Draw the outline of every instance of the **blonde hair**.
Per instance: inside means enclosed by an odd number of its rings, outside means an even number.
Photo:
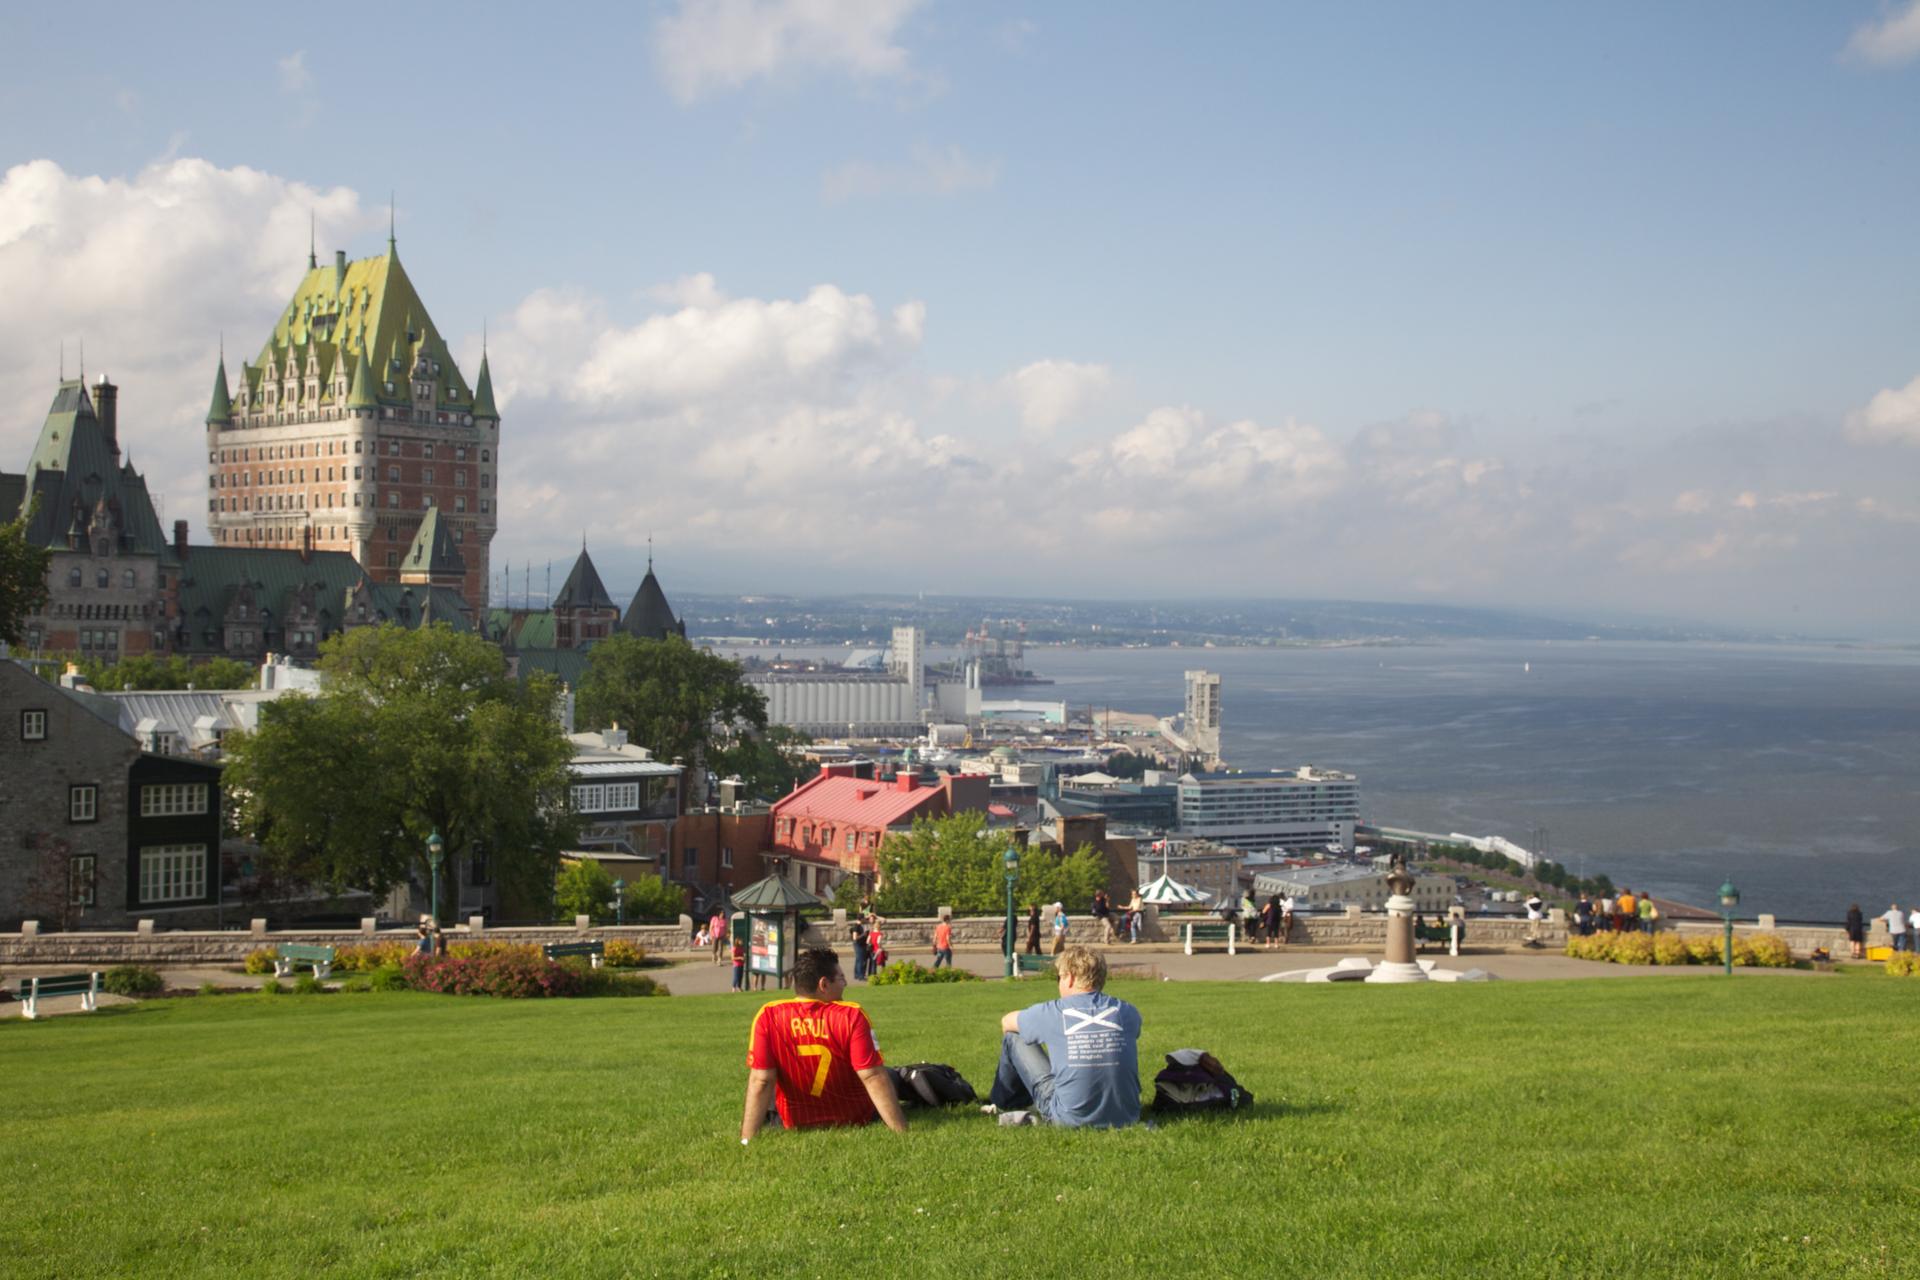
[[[1056,972],[1069,979],[1072,986],[1093,991],[1101,991],[1107,978],[1107,965],[1103,955],[1084,945],[1074,944],[1064,948],[1055,960]]]

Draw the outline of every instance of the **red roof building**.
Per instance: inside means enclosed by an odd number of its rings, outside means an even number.
[[[857,776],[854,763],[823,763],[820,774],[773,805],[772,851],[817,867],[814,878],[824,882],[841,878],[832,874],[872,874],[877,848],[890,830],[909,828],[916,818],[988,809],[990,781],[986,775],[946,775],[929,782],[908,771],[887,780]]]

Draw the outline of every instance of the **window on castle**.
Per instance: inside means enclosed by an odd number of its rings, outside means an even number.
[[[362,441],[357,438],[354,442],[354,452],[359,455],[362,451]]]
[[[401,478],[399,466],[389,466],[388,471],[388,479],[389,483],[399,483]]]
[[[78,588],[82,586],[82,569],[75,567],[69,570],[68,581],[69,587]]]
[[[467,500],[465,495],[456,495],[455,500],[455,512],[464,513],[467,509]]]
[[[484,490],[491,488],[491,477],[489,473],[482,472],[480,476],[480,488]]]
[[[434,468],[428,467],[422,469],[422,483],[431,484],[435,482],[435,475]],[[431,456],[431,447],[429,446],[428,456]]]
[[[486,499],[482,499],[480,503],[480,510],[482,514],[490,512],[490,500]]]
[[[482,449],[480,453],[480,462],[486,462],[490,461],[490,450],[486,449]]]
[[[135,571],[132,569],[124,569],[122,576],[122,584],[123,588],[131,589],[136,585],[135,578]]]
[[[468,449],[464,446],[458,446],[456,449],[456,461],[465,461],[467,457]]]
[[[97,582],[97,587],[104,589],[109,586],[110,574],[106,568],[98,569],[96,574]]]
[[[401,452],[401,446],[398,440],[388,441],[388,450],[389,456],[399,456]]]
[[[430,494],[421,494],[421,505],[422,509],[431,509],[435,504],[434,497]]]
[[[388,504],[389,508],[398,508],[400,505],[400,495],[398,491],[394,490],[388,490]]]
[[[434,456],[434,444],[428,443],[423,446],[423,457],[431,460]]]
[[[390,551],[386,553],[386,565],[390,568],[398,567],[399,557],[399,553],[394,551]]]

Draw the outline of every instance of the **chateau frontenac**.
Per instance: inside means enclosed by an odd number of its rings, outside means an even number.
[[[341,251],[325,266],[315,256],[259,354],[230,379],[222,356],[206,418],[209,486],[208,524],[215,547],[346,552],[378,583],[400,583],[408,551],[431,512],[463,568],[458,581],[448,581],[475,610],[488,599],[490,543],[497,529],[500,424],[485,353],[470,389],[402,266],[391,235],[385,255],[349,262]]]

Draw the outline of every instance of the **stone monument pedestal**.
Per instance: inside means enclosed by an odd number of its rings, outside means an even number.
[[[1415,961],[1413,918],[1417,906],[1407,892],[1412,886],[1412,877],[1403,871],[1388,880],[1395,893],[1387,900],[1386,956],[1382,964],[1376,965],[1364,980],[1370,983],[1411,983],[1429,981],[1427,971]]]

